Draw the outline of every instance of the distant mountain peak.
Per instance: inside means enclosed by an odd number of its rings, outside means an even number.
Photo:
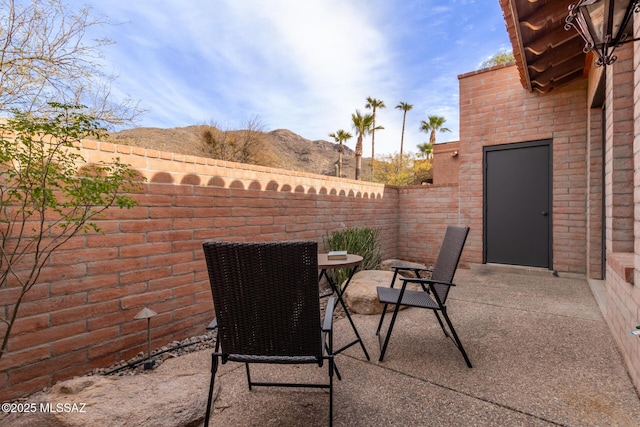
[[[278,129],[264,132],[264,149],[269,155],[270,166],[278,168],[335,176],[336,167],[339,156],[339,144],[324,140],[309,140],[287,129]],[[206,157],[207,153],[200,136],[206,125],[192,125],[192,126],[172,128],[153,128],[143,127],[124,130],[110,134],[109,140],[114,143],[183,154]],[[355,174],[355,154],[353,150],[343,143],[343,176],[353,178]],[[363,157],[363,173],[367,170],[369,162]]]

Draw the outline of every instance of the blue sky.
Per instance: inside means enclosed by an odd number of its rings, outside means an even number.
[[[95,14],[106,15],[115,25],[101,26],[99,34],[116,42],[104,50],[105,72],[117,75],[111,90],[116,97],[138,99],[148,112],[139,120],[138,126],[168,128],[216,122],[222,128],[237,129],[250,118],[259,117],[267,130],[286,128],[306,138],[331,140],[327,135],[339,129],[351,130],[351,114],[357,109],[363,111],[366,98],[370,96],[384,101],[388,108],[378,111],[376,123],[386,128],[376,133],[376,155],[399,152],[403,112],[394,108],[400,101],[414,105],[407,115],[405,151],[417,151],[416,145],[428,140],[428,135],[419,131],[420,121],[431,115],[444,116],[452,133],[438,133],[438,143],[459,139],[458,75],[476,70],[481,63],[502,49],[511,49],[498,0],[125,0],[68,0],[71,6],[89,4]],[[370,137],[364,143],[364,156],[371,155]],[[354,149],[355,137],[346,143]]]

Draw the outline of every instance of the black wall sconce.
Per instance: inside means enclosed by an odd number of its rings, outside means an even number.
[[[565,20],[565,30],[575,29],[585,41],[584,52],[594,51],[597,55],[596,66],[610,65],[617,60],[614,50],[623,44],[639,40],[632,37],[633,35],[632,14],[640,12],[640,0],[581,0],[569,6],[569,13]]]

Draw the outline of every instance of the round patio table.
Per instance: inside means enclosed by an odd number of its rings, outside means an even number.
[[[323,275],[327,280],[332,290],[331,293],[324,294],[320,297],[325,297],[331,295],[336,294],[341,305],[346,315],[357,338],[352,342],[335,351],[336,354],[341,352],[359,342],[367,360],[371,359],[351,317],[348,309],[344,301],[343,296],[353,276],[363,260],[362,256],[354,254],[347,254],[346,259],[328,259],[328,254],[324,253],[318,253],[318,268],[322,270],[319,275],[319,282]],[[342,290],[327,273],[328,269],[337,269],[339,268],[351,268],[348,278]]]

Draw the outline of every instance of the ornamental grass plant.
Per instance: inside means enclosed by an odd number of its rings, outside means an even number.
[[[363,257],[363,261],[360,267],[361,270],[374,270],[379,268],[381,261],[381,254],[378,240],[379,236],[379,228],[363,227],[350,227],[335,231],[327,235],[325,239],[325,246],[329,251],[340,250],[345,250],[350,254],[356,254]],[[348,277],[350,269],[345,268],[343,269],[336,269],[329,272],[334,280],[342,285]]]

